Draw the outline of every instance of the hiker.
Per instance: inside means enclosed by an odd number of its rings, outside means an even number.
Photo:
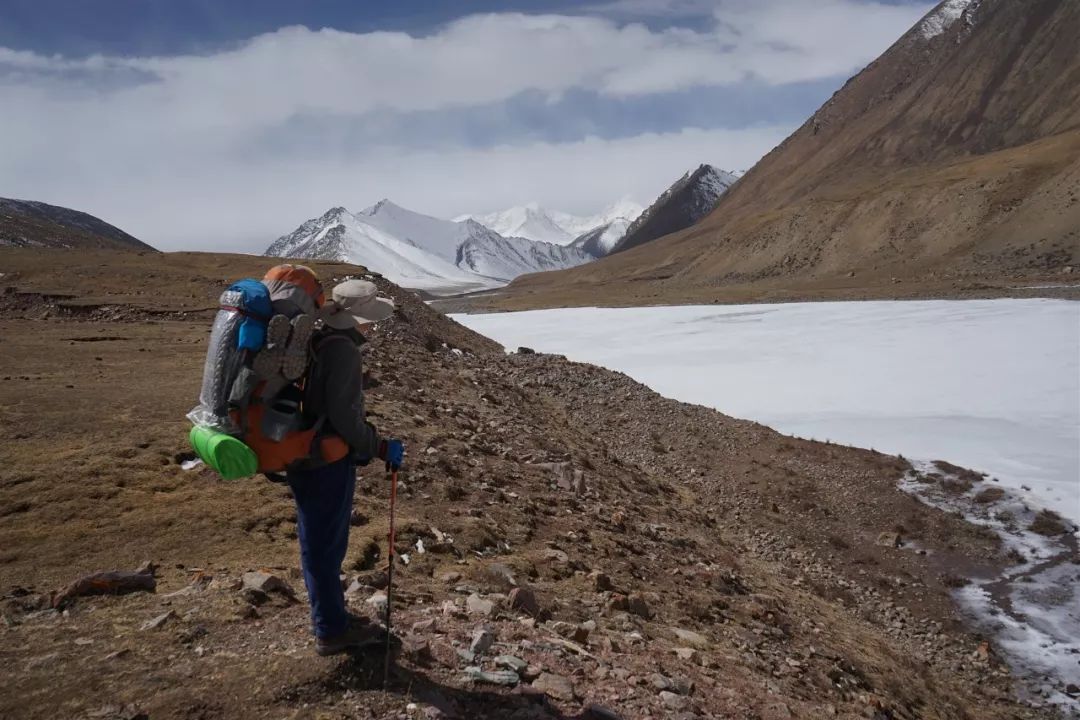
[[[334,655],[378,642],[385,636],[376,624],[348,613],[339,576],[347,550],[357,465],[366,465],[376,457],[395,470],[403,463],[404,447],[400,440],[380,438],[375,427],[365,420],[362,380],[361,347],[366,341],[364,335],[373,325],[390,317],[395,307],[390,299],[378,295],[375,284],[361,280],[349,280],[336,286],[320,314],[325,323],[312,337],[313,357],[304,394],[305,416],[324,419],[330,430],[349,444],[349,455],[330,463],[315,459],[307,460],[298,468],[290,468],[285,477],[296,501],[298,534],[304,577],[309,597],[317,653],[322,656]]]

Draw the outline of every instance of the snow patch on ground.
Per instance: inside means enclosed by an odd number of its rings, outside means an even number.
[[[961,514],[970,522],[994,530],[1018,563],[996,578],[977,578],[954,594],[974,625],[993,637],[992,644],[1023,684],[1029,701],[1056,705],[1080,718],[1080,699],[1065,694],[1064,687],[1077,681],[1080,658],[1080,565],[1074,562],[1077,546],[1077,526],[1073,525],[1069,534],[1049,538],[1029,530],[1039,510],[1029,504],[1021,494],[1009,491],[993,502],[978,502],[979,494],[995,484],[985,481],[972,483],[970,490],[949,492],[933,478],[942,476],[956,487],[956,479],[928,462],[917,462],[914,471],[900,482],[901,489],[940,509]]]

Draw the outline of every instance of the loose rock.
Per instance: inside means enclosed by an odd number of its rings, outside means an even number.
[[[480,668],[475,666],[469,666],[465,670],[466,677],[476,682],[511,687],[515,686],[520,682],[520,678],[516,672],[510,670],[494,671],[484,671]]]
[[[139,629],[143,631],[157,629],[165,625],[168,621],[177,617],[175,612],[171,610],[168,611],[145,622]]]
[[[531,683],[533,687],[556,699],[566,701],[572,701],[575,697],[575,693],[572,682],[567,678],[563,676],[551,673],[544,672]]]
[[[479,628],[474,633],[470,645],[470,652],[477,654],[482,654],[487,652],[493,644],[495,639],[493,634],[485,628]]]
[[[283,579],[275,575],[260,571],[244,573],[242,577],[243,586],[249,588],[266,593],[278,592],[290,598],[295,598],[295,593],[291,586]]]
[[[661,701],[665,707],[674,710],[681,710],[687,705],[687,699],[683,696],[666,690],[660,692],[659,695]]]
[[[672,628],[673,635],[680,641],[690,646],[701,649],[709,647],[711,643],[708,638],[701,634],[693,631],[681,628]]]
[[[528,666],[527,662],[522,659],[515,656],[505,655],[494,658],[494,662],[496,666],[512,670],[519,674],[524,673]]]
[[[640,594],[635,593],[626,598],[626,609],[631,613],[646,619],[651,619],[654,613],[645,600]]]
[[[480,597],[477,593],[473,593],[466,599],[466,608],[469,614],[474,615],[478,615],[489,618],[494,616],[496,608],[495,603],[490,600]]]
[[[526,613],[531,616],[538,616],[540,608],[535,593],[531,588],[525,587],[518,587],[510,592],[508,600],[511,608]]]

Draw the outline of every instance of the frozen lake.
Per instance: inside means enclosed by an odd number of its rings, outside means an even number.
[[[866,447],[923,460],[942,459],[983,471],[1011,486],[1030,488],[1031,499],[1080,523],[1080,303],[1056,300],[976,300],[964,301],[843,302],[732,306],[701,306],[612,309],[586,308],[483,315],[455,315],[457,321],[513,349],[524,346],[621,371],[671,398],[713,407],[729,415],[756,420],[787,434]]]

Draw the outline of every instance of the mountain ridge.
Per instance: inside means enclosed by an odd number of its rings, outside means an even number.
[[[564,212],[546,209],[535,201],[484,215],[473,215],[469,214],[458,216],[455,220],[473,220],[506,237],[521,237],[537,241],[566,245],[573,245],[583,236],[603,227],[611,227],[623,219],[628,223],[640,215],[644,208],[628,197],[624,197],[592,216],[579,216]]]
[[[158,252],[153,247],[118,228],[88,213],[42,202],[7,198],[0,198],[0,246],[29,247],[48,247],[68,249],[79,248],[101,248]]]
[[[735,175],[703,163],[696,170],[688,172],[660,195],[656,201],[628,226],[622,238],[615,243],[610,253],[622,252],[693,225],[715,208],[720,198],[738,179]]]
[[[1074,42],[1080,35],[1080,5],[1056,0],[973,2],[940,4],[830,98],[804,124],[753,167],[698,225],[599,261],[586,274],[567,270],[546,277],[520,277],[498,301],[518,308],[570,304],[707,301],[724,297],[832,297],[839,290],[890,297],[899,285],[933,287],[935,292],[964,292],[963,288],[1061,276],[1080,263],[1080,64]]]
[[[267,248],[265,255],[339,260],[361,264],[403,286],[430,291],[467,291],[498,286],[523,273],[563,268],[592,260],[586,254],[576,249],[519,238],[506,238],[471,219],[458,222],[443,220],[412,211],[385,199],[355,214],[342,207],[333,207],[320,217],[306,221],[290,234],[282,236]]]

